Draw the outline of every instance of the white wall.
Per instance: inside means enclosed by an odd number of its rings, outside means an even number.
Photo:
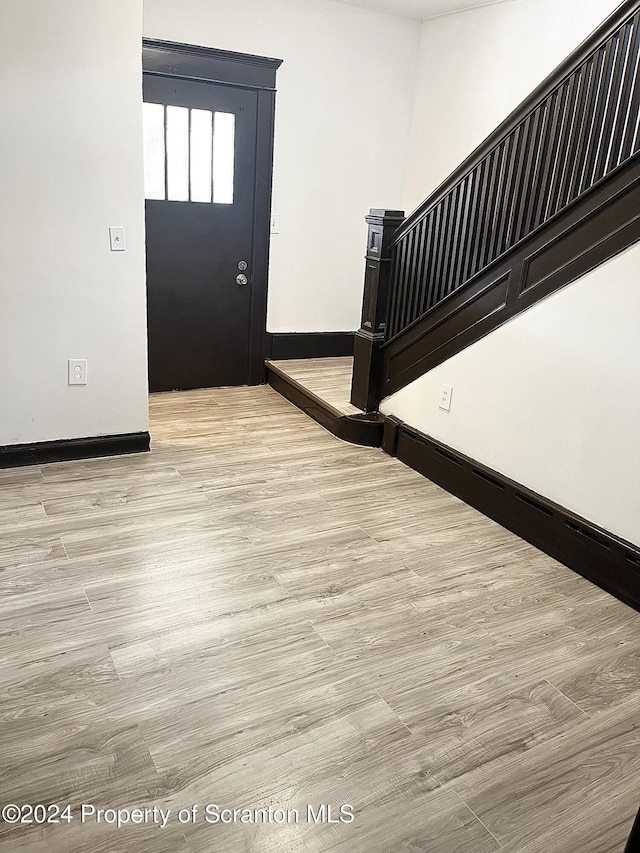
[[[640,344],[637,322],[640,310],[640,244],[538,304],[384,401],[382,411],[396,416],[424,432],[635,544],[640,545]],[[451,412],[438,409],[441,384],[453,386]]]
[[[1,0],[0,9],[0,111],[1,226],[0,233],[0,445],[147,430],[146,330],[144,260],[144,221],[141,145],[141,0]],[[88,385],[67,386],[67,358],[88,358]],[[125,225],[128,247],[125,253],[109,253],[108,225]]]
[[[619,5],[618,0],[512,0],[423,22],[416,80],[416,93],[403,202],[407,212],[412,211],[481,143],[533,89]]]
[[[281,234],[272,236],[267,328],[272,332],[351,330],[359,327],[366,243],[365,215],[371,207],[397,207],[401,202],[407,141],[413,102],[414,74],[420,28],[417,22],[331,0],[180,0],[144,0],[144,36],[276,57],[284,60],[277,78],[273,212],[281,216]]]

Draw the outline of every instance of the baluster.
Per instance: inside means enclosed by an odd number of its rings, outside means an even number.
[[[633,112],[632,90],[635,82],[636,90],[640,85],[640,69],[639,65],[640,55],[640,11],[634,18],[631,25],[633,34],[633,38],[626,67],[624,83],[621,88],[620,104],[622,112],[618,119],[616,129],[612,143],[612,157],[609,168],[615,168],[623,160],[623,141],[626,129]]]
[[[621,103],[623,79],[626,64],[628,60],[632,29],[631,23],[621,29],[616,59],[613,70],[608,102],[606,111],[603,120],[603,132],[602,136],[603,142],[596,166],[594,179],[598,180],[605,175],[608,169],[613,142],[614,131],[620,121],[619,112]]]

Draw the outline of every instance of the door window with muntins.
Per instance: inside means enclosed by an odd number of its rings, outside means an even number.
[[[233,205],[234,195],[235,139],[235,114],[231,113],[144,102],[143,106],[145,199]]]

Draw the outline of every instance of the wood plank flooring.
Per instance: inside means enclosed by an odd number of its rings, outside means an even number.
[[[343,444],[265,387],[164,394],[151,397],[152,453],[0,471],[0,804],[72,804],[71,823],[11,825],[0,820],[0,853],[325,853],[621,853],[640,799],[640,616],[382,452]],[[103,809],[170,809],[165,828],[153,823],[114,825],[89,813],[81,823],[81,803]],[[206,804],[238,809],[289,810],[289,823],[206,823]],[[313,822],[306,811],[324,805],[353,807],[354,822]]]
[[[346,415],[361,414],[361,410],[350,403],[353,362],[353,357],[332,357],[325,358],[277,360],[273,362],[280,370],[339,411]]]

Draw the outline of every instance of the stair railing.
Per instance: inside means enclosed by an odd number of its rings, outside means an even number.
[[[385,388],[388,393],[415,377],[415,371],[407,371],[407,357],[392,365],[392,356],[401,350],[396,344],[446,304],[461,303],[461,295],[508,257],[616,175],[640,153],[640,2],[627,0],[593,33],[408,217],[399,223],[399,212],[372,210],[369,217],[369,242],[380,232],[380,262],[387,265],[385,286],[377,289],[371,286],[371,252],[368,244],[362,327],[356,337],[352,403],[368,411],[375,409]],[[522,289],[522,282],[504,279],[502,299],[489,300],[484,310],[499,311],[515,300],[514,288]],[[404,380],[394,379],[394,371],[406,373]],[[468,322],[479,322],[478,307]],[[375,315],[375,328],[365,325]],[[380,304],[371,306],[372,293]],[[503,311],[505,319],[516,311]]]

